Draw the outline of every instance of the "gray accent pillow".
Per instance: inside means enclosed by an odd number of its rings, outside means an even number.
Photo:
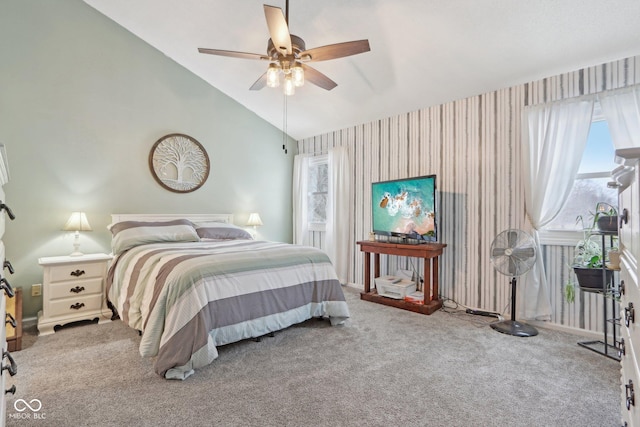
[[[201,240],[232,240],[236,239],[253,240],[253,236],[246,230],[240,227],[229,223],[210,222],[206,223],[201,223],[195,224],[196,231]]]

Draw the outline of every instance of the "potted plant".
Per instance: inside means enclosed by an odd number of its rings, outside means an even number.
[[[597,254],[595,250],[590,254],[582,255],[586,257],[592,256],[587,263],[580,266],[574,263],[572,268],[578,281],[578,285],[582,290],[594,292],[603,290],[603,274],[606,274],[606,286],[610,285],[613,277],[613,270],[619,270],[620,254],[618,248],[614,246],[607,253],[606,271],[602,269],[602,257]],[[566,302],[571,303],[575,302],[576,287],[574,282],[571,278],[565,284],[563,289]],[[580,248],[590,247],[591,244],[583,245],[579,243]]]
[[[607,203],[603,202],[599,202],[596,206],[596,212],[593,216],[593,223],[599,231],[608,232],[618,232],[618,213],[615,207]]]
[[[595,213],[591,213],[592,220],[587,227],[582,216],[576,217],[576,223],[581,225],[583,233],[583,238],[577,242],[574,252],[574,258],[571,266],[577,279],[578,285],[583,291],[602,291],[612,283],[613,271],[619,269],[619,254],[617,246],[613,245],[603,257],[601,244],[592,239],[594,231],[605,232],[617,232],[618,218],[616,208],[604,202],[598,202]],[[575,299],[575,283],[571,280],[564,285],[565,300],[571,304]],[[603,269],[603,262],[606,268]]]
[[[585,241],[583,239],[576,247],[577,256],[574,259],[573,269],[578,281],[579,286],[585,290],[603,290],[605,285],[611,284],[612,271],[608,269],[603,269],[603,258],[601,249],[598,244],[592,240]]]
[[[608,269],[603,269],[604,258],[601,245],[592,239],[592,233],[597,224],[599,216],[596,212],[593,221],[589,227],[585,227],[582,216],[578,216],[576,222],[582,224],[583,228],[583,238],[576,244],[572,266],[578,280],[578,284],[583,290],[592,291],[601,291],[612,282],[612,271]],[[565,287],[565,295],[567,291],[568,283]]]
[[[599,244],[585,236],[585,237],[577,243],[573,262],[571,267],[576,277],[578,285],[582,290],[591,292],[604,290],[604,286],[611,284],[612,275],[612,271],[607,269],[603,271],[602,264],[602,251]],[[564,290],[565,298],[568,303],[574,303],[576,290],[574,280],[569,280],[564,286]],[[603,282],[603,274],[605,279]]]

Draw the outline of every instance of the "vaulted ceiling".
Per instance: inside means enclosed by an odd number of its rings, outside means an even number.
[[[200,54],[199,47],[265,54],[269,35],[262,4],[285,8],[285,0],[85,0],[85,2],[278,128],[285,129],[292,138],[300,139],[455,100],[626,57],[640,54],[640,0],[397,0],[289,0],[289,28],[291,33],[303,38],[308,49],[351,40],[369,39],[371,51],[353,56],[309,64],[339,84],[331,92],[307,83],[286,100],[280,88],[248,89],[266,70],[268,62]]]

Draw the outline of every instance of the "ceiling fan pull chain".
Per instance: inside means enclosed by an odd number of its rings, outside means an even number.
[[[282,148],[285,154],[289,153],[288,152],[287,147],[287,95],[283,95],[283,141]]]

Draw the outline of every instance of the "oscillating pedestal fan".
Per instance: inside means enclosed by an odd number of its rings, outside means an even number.
[[[493,323],[490,326],[499,332],[511,335],[523,337],[537,336],[538,332],[534,327],[515,320],[516,308],[516,289],[517,277],[525,274],[532,268],[536,260],[536,247],[532,236],[521,230],[508,229],[497,235],[491,245],[490,258],[495,269],[500,273],[512,277],[511,282],[511,319]]]

